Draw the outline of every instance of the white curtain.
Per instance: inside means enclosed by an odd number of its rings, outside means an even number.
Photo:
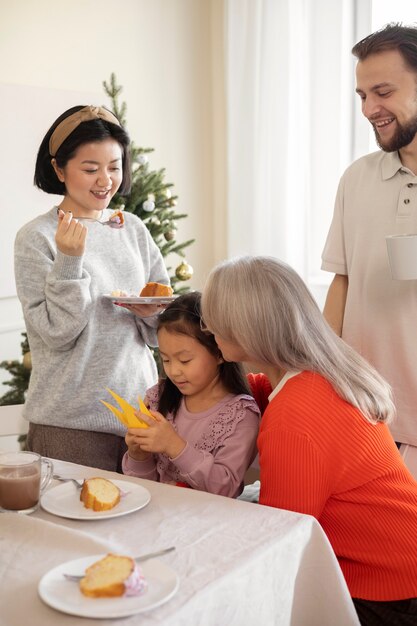
[[[275,256],[289,263],[308,281],[314,281],[320,273],[320,256],[331,217],[338,180],[344,168],[352,159],[353,79],[353,62],[350,52],[355,32],[355,0],[226,0],[226,70],[228,183],[228,257],[243,254],[266,254]]]

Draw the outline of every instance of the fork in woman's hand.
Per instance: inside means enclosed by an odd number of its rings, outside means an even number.
[[[90,217],[78,216],[74,216],[74,219],[79,220],[77,221],[84,220],[89,221],[96,222],[102,225],[107,226],[118,229],[123,228],[124,224],[124,217],[120,210],[114,212],[107,221],[101,221],[95,218]],[[61,211],[60,207],[57,207],[57,215]]]
[[[116,228],[118,229],[123,228],[124,224],[113,219],[109,219],[105,221],[101,221],[97,219],[90,217],[77,217],[74,219],[80,220],[84,220],[96,222],[104,226],[108,226],[111,228]]]

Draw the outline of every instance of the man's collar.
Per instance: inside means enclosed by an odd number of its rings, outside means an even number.
[[[402,164],[398,151],[392,152],[384,152],[382,156],[381,167],[382,179],[387,180],[391,178],[399,171],[410,174],[414,176],[414,173],[408,168]]]
[[[385,152],[382,157],[381,167],[382,177],[383,180],[387,180],[392,177],[400,170],[404,169],[401,161],[399,155],[398,151],[393,152]]]

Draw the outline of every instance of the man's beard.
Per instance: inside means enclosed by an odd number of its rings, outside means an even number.
[[[384,152],[394,152],[410,144],[413,140],[417,132],[417,115],[403,125],[400,125],[397,120],[397,129],[392,139],[389,141],[383,144],[380,138],[377,129],[373,123],[373,128],[377,144]]]

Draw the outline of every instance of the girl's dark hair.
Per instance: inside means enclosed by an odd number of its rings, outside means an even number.
[[[214,335],[201,329],[201,292],[194,291],[177,297],[159,317],[158,330],[164,328],[169,332],[182,334],[194,338],[210,352],[215,357],[221,357],[221,353],[215,341]],[[227,390],[234,395],[243,394],[252,395],[241,363],[224,362],[219,365],[219,378]],[[160,393],[158,409],[164,416],[168,413],[176,414],[180,406],[182,395],[180,391],[169,378],[164,377],[160,384]]]
[[[352,49],[352,53],[361,62],[370,55],[389,50],[398,50],[411,70],[417,72],[417,28],[414,26],[405,26],[400,23],[396,23],[392,22],[361,40]]]
[[[122,182],[118,191],[121,196],[130,193],[131,183],[131,171],[130,138],[122,126],[100,119],[81,122],[63,142],[57,151],[55,157],[58,167],[63,168],[70,159],[74,157],[77,150],[80,146],[86,143],[102,141],[110,137],[116,140],[122,148],[122,169],[123,175]],[[85,104],[70,108],[58,117],[47,132],[41,143],[37,155],[34,178],[34,185],[47,193],[60,195],[64,195],[66,191],[65,184],[59,180],[52,166],[49,150],[49,140],[56,127],[67,117],[84,108]]]

